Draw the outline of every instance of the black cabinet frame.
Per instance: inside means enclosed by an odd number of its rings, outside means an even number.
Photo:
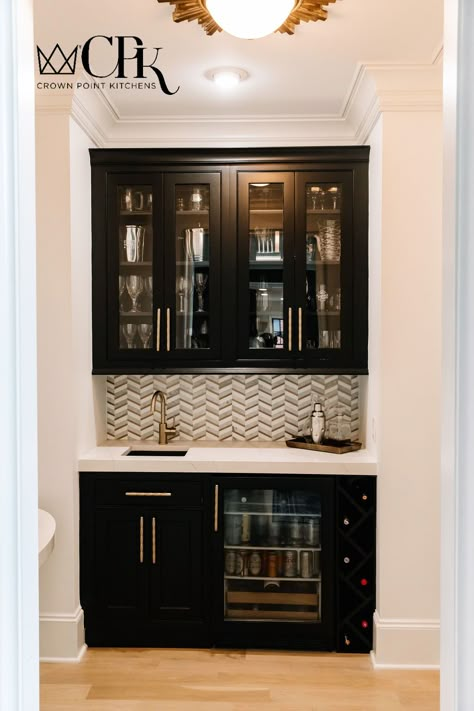
[[[93,373],[104,374],[139,373],[294,373],[367,374],[368,306],[368,168],[369,148],[352,146],[331,148],[248,149],[91,149],[92,185]],[[294,182],[293,206],[286,217],[286,230],[294,247],[294,269],[285,264],[286,295],[295,309],[304,308],[304,253],[302,235],[304,228],[304,181],[306,177],[319,180],[342,179],[351,193],[351,205],[344,210],[342,277],[345,290],[342,315],[343,349],[314,349],[292,354],[250,352],[248,348],[248,316],[242,307],[248,287],[248,254],[246,264],[242,233],[238,238],[238,216],[241,212],[242,198],[238,185],[238,176],[247,173],[290,173]],[[208,350],[144,352],[114,349],[118,320],[116,299],[117,275],[115,267],[116,231],[112,194],[119,180],[137,184],[149,183],[153,188],[154,216],[154,279],[165,278],[167,302],[175,303],[170,243],[173,206],[169,187],[174,181],[205,180],[207,175],[211,181],[219,178],[219,205],[214,205],[213,216],[216,239],[214,247],[214,289],[213,300],[216,316],[213,325],[213,346]],[[156,343],[156,311],[160,304],[153,303],[153,338]],[[294,340],[297,336],[293,318]]]

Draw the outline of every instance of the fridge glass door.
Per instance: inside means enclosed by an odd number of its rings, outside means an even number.
[[[321,623],[321,600],[323,572],[321,568],[321,495],[315,491],[283,490],[266,488],[251,490],[226,489],[223,494],[224,538],[224,620],[229,621],[254,621],[303,622],[317,625]]]

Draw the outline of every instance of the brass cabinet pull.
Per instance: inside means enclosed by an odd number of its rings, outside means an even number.
[[[139,556],[139,560],[142,565],[144,561],[144,539],[143,541],[144,533],[144,519],[142,515],[140,518],[140,537]]]
[[[170,308],[167,308],[166,314],[167,324],[167,329],[166,344],[168,353],[171,349],[170,325]]]
[[[156,342],[156,352],[160,352],[161,329],[161,308],[157,308],[157,321]]]
[[[173,493],[169,492],[136,492],[132,491],[130,492],[126,492],[125,495],[131,497],[171,497]]]
[[[154,516],[152,519],[152,561],[153,565],[156,565],[156,519]]]
[[[292,352],[292,307],[289,307],[288,310],[288,350]]]
[[[214,531],[216,532],[218,531],[218,527],[219,505],[219,485],[215,484],[215,492],[214,513]]]
[[[298,310],[298,349],[301,353],[302,349],[302,307],[299,307]]]

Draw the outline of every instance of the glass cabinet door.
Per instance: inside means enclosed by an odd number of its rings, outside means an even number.
[[[174,357],[199,359],[216,357],[219,350],[220,276],[220,176],[216,174],[184,174],[165,176],[165,195],[166,215],[165,238],[169,247],[165,258],[165,278],[167,283],[165,351],[174,353]],[[172,237],[173,245],[168,242]]]
[[[317,492],[267,488],[250,490],[225,489],[223,495],[224,543],[224,619],[230,621],[254,621],[303,622],[318,625],[322,620],[322,583],[324,572],[321,568],[321,554],[323,542],[321,534],[321,495]]]
[[[121,182],[116,186],[114,198],[117,219],[112,223],[116,226],[115,245],[118,265],[117,280],[112,286],[112,301],[118,314],[113,341],[117,343],[120,352],[141,351],[149,353],[154,349],[153,334],[154,283],[153,276],[154,241],[153,214],[154,210],[153,197],[153,185],[145,183]]]
[[[350,182],[344,174],[332,173],[323,174],[299,174],[297,178],[297,203],[298,265],[303,268],[298,273],[304,276],[296,281],[301,284],[297,300],[304,305],[298,309],[299,327],[299,347],[307,360],[329,358],[335,361],[351,347],[351,330],[350,325],[352,298],[351,273],[347,266],[352,258],[351,232],[352,196]]]
[[[293,314],[292,298],[294,274],[293,270],[294,198],[293,175],[284,173],[239,173],[239,243],[240,247],[239,274],[239,311],[240,325],[239,329],[240,353],[245,357],[253,359],[274,359],[288,356],[292,348],[292,336]]]

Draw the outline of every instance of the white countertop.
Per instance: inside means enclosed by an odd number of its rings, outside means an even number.
[[[144,472],[244,474],[323,474],[350,475],[377,475],[377,465],[375,457],[366,450],[362,449],[356,452],[338,455],[299,449],[288,448],[284,442],[213,442],[207,441],[191,442],[175,440],[163,447],[149,441],[143,442],[122,440],[118,441],[110,440],[88,452],[78,460],[78,469],[82,472]],[[133,457],[123,456],[131,449],[188,450],[186,456],[170,457],[137,456]]]
[[[55,520],[51,514],[44,510],[38,508],[38,538],[39,560],[39,568],[47,560],[54,548],[56,524]]]

